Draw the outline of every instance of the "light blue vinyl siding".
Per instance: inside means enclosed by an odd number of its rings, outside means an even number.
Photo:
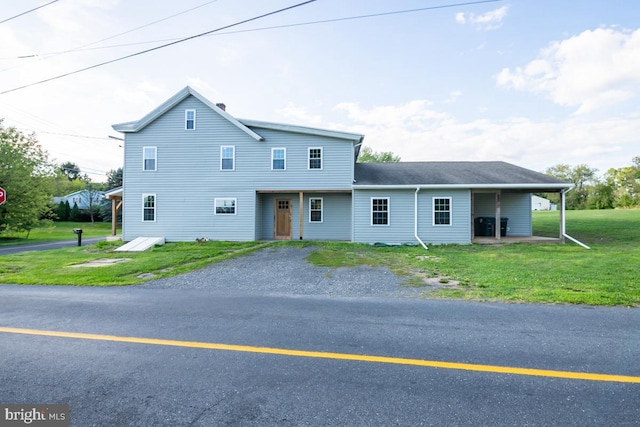
[[[503,192],[501,200],[501,216],[509,218],[508,223],[507,236],[523,237],[532,235],[531,193],[511,193]]]
[[[517,193],[501,192],[501,218],[508,218],[507,225],[507,236],[522,237],[532,236],[531,213],[531,193]],[[475,217],[495,217],[496,209],[496,193],[474,193],[474,213]]]
[[[190,96],[138,132],[125,134],[124,160],[123,240],[128,241],[141,236],[165,237],[166,241],[191,241],[202,236],[212,240],[254,240],[273,233],[273,210],[263,217],[268,204],[256,191],[343,190],[350,190],[353,179],[353,141],[328,137],[256,128],[251,128],[263,137],[265,141],[257,141],[194,97]],[[142,221],[141,194],[156,194],[156,221],[148,224]],[[237,198],[236,215],[214,215],[214,198]],[[156,171],[144,173],[142,155],[144,146],[157,146]],[[273,147],[286,147],[286,170],[271,171],[271,151]],[[323,147],[323,170],[308,170],[308,147]],[[221,146],[235,146],[234,170],[221,170]],[[351,222],[347,219],[346,237],[344,228],[327,226],[329,239],[349,239]],[[194,130],[185,130],[185,112],[188,108],[196,111],[197,123]],[[299,219],[296,211],[293,216],[293,231],[297,231]],[[291,196],[296,210],[298,202],[298,192]],[[325,194],[325,203],[332,201]],[[306,205],[309,194],[305,194]],[[314,230],[308,229],[313,236]]]
[[[412,243],[417,243],[414,233],[415,190],[384,190],[355,190],[353,195],[354,215],[354,241],[364,243],[374,243],[378,242],[391,244]],[[443,243],[456,243],[467,244],[471,242],[470,231],[470,190],[449,190],[441,191],[421,190],[418,194],[418,235],[426,243],[438,244]],[[451,197],[451,225],[433,225],[433,197],[440,198]],[[389,198],[389,225],[371,225],[371,198]]]
[[[304,207],[303,214],[303,240],[351,240],[351,193],[304,193],[303,198]],[[258,198],[260,207],[259,216],[261,220],[258,228],[261,233],[257,235],[260,240],[272,240],[274,236],[274,204],[276,199],[290,199],[292,204],[292,240],[300,240],[299,193],[270,193],[268,194],[259,194]],[[323,198],[323,223],[309,223],[309,198],[317,198]]]

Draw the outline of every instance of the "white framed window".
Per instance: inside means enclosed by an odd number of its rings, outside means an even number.
[[[215,215],[236,215],[237,198],[214,198],[214,211]]]
[[[142,222],[156,222],[156,194],[142,194]]]
[[[220,170],[228,170],[232,171],[235,170],[235,146],[221,146],[220,151],[220,155],[221,161],[220,166]]]
[[[452,225],[451,216],[451,197],[433,197],[433,226],[446,225]]]
[[[153,146],[144,146],[143,149],[143,171],[157,171],[157,147]]]
[[[323,170],[323,151],[322,147],[309,147],[308,150],[308,170]]]
[[[196,110],[194,109],[186,109],[185,112],[185,130],[195,130],[196,128]]]
[[[286,148],[272,148],[271,153],[271,161],[272,165],[271,170],[286,170]]]
[[[371,198],[371,225],[389,225],[389,197],[383,198]]]
[[[309,199],[309,223],[323,223],[323,198],[314,197]]]

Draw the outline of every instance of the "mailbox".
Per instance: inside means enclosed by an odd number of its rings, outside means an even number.
[[[82,236],[83,230],[79,228],[74,228],[73,231],[78,237],[78,242],[77,246],[81,246],[82,240]]]

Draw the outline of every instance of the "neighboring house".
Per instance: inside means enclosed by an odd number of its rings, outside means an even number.
[[[545,198],[536,195],[532,195],[531,202],[531,209],[535,211],[550,210],[557,210],[557,205],[549,200]]]
[[[53,198],[53,202],[56,204],[67,201],[69,202],[70,207],[73,207],[75,203],[80,210],[87,210],[91,206],[99,206],[101,202],[105,199],[105,193],[102,191],[89,191],[85,189],[63,196]],[[91,201],[90,199],[94,199]]]
[[[235,118],[226,112],[223,104],[213,104],[191,88],[186,87],[140,120],[113,125],[114,129],[125,134],[123,188],[112,197],[123,197],[123,241],[129,241],[139,237],[163,237],[168,241],[192,241],[199,237],[217,240],[323,239],[373,243],[472,243],[478,218],[508,218],[507,236],[531,236],[531,192],[561,192],[573,186],[551,177],[503,162],[441,162],[362,164],[356,162],[364,137],[360,134]]]

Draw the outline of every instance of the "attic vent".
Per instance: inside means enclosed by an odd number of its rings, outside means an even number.
[[[226,105],[223,103],[217,103],[216,106],[221,109],[221,110],[226,111]]]

